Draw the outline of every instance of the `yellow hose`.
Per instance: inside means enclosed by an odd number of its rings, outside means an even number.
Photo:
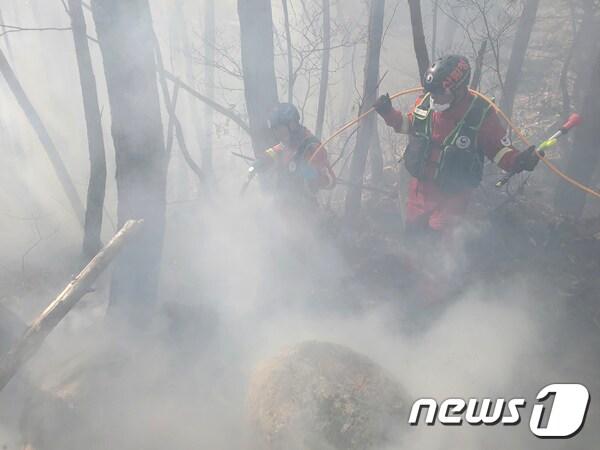
[[[568,176],[549,161],[546,157],[541,155],[536,148],[536,154],[545,165],[554,173],[568,183],[587,194],[600,199],[600,193]],[[369,109],[355,119],[344,125],[328,138],[319,145],[309,160],[310,163],[322,150],[328,143],[348,129],[355,125],[370,114],[375,111],[374,107]],[[527,139],[523,134],[497,105],[488,97],[477,91],[470,89],[471,93],[481,98],[491,105],[494,110],[503,118],[513,131],[525,145],[529,147],[531,145]],[[418,87],[400,91],[389,97],[394,99],[404,95],[422,91],[423,87]]]

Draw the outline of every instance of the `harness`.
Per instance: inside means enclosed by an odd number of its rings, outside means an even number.
[[[281,190],[289,192],[300,193],[305,193],[306,189],[304,187],[304,166],[307,162],[305,156],[308,151],[312,148],[319,145],[320,141],[313,135],[309,135],[302,140],[290,160],[282,167],[278,177],[278,185]]]
[[[433,146],[432,139],[430,95],[428,92],[414,109],[412,130],[405,156],[405,164],[409,173],[420,180],[424,180],[426,165],[431,164],[436,164],[433,179],[444,192],[456,192],[479,186],[483,177],[484,154],[478,143],[479,131],[491,107],[488,103],[478,97],[473,99],[466,113],[448,136],[443,140],[439,163],[430,161]]]

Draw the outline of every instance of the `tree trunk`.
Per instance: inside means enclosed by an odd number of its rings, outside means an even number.
[[[293,65],[293,49],[292,44],[289,17],[288,4],[287,0],[282,0],[282,4],[284,19],[284,29],[286,37],[287,54],[288,76],[288,103],[293,103],[293,98],[295,79]]]
[[[238,0],[238,12],[240,24],[241,50],[244,87],[252,144],[255,156],[260,156],[267,149],[274,145],[274,139],[267,125],[269,114],[278,101],[277,85],[275,76],[274,61],[273,32],[272,12],[270,0]]]
[[[157,85],[154,55],[154,34],[148,0],[92,0],[92,9],[103,60],[112,118],[112,133],[116,157],[118,208],[118,221],[120,226],[130,219],[143,219],[146,223],[137,238],[123,253],[122,257],[116,262],[112,280],[109,309],[112,316],[128,319],[138,325],[144,323],[156,302],[165,222],[166,171],[167,163]]]
[[[414,47],[418,65],[419,74],[419,78],[421,81],[426,71],[430,65],[430,63],[423,26],[420,0],[408,0],[410,12]]]
[[[86,261],[92,258],[101,248],[101,234],[105,194],[106,176],[106,157],[96,81],[93,69],[88,43],[85,19],[81,0],[69,0],[68,2],[80,80],[85,118],[87,130],[88,146],[90,158],[90,169],[82,253]]]
[[[597,53],[593,67],[593,75],[587,90],[581,112],[584,121],[575,131],[573,143],[573,148],[566,161],[566,171],[569,175],[584,184],[589,184],[592,179],[600,158],[600,152],[598,152],[598,142],[600,142],[600,129],[597,118],[600,117],[600,48]],[[578,218],[582,216],[586,199],[586,194],[561,180],[557,188],[556,197],[556,206],[558,211],[563,214],[567,214]]]
[[[383,153],[379,134],[377,126],[375,124],[372,135],[372,141],[369,154],[370,158],[369,157],[371,168],[371,183],[377,186],[382,184],[383,170],[384,164]]]
[[[83,225],[84,209],[75,187],[60,154],[57,149],[39,115],[29,99],[1,49],[0,51],[0,72],[4,77],[8,85],[28,120],[34,129],[53,167],[58,179],[73,210],[78,221]]]
[[[583,19],[580,27],[579,36],[579,41],[575,53],[576,56],[574,64],[575,70],[575,81],[573,89],[573,97],[572,102],[576,110],[581,108],[585,97],[584,96],[591,78],[593,65],[588,62],[595,57],[595,45],[600,39],[600,25],[596,16],[597,7],[595,5],[593,0],[583,0]]]
[[[379,79],[379,64],[382,41],[385,4],[385,0],[372,0],[370,8],[369,27],[366,59],[364,73],[364,81],[363,98],[360,110],[360,114],[364,113],[372,106],[376,99]],[[364,175],[369,147],[372,143],[373,135],[376,125],[376,116],[372,114],[363,119],[358,130],[356,144],[350,166],[350,182],[361,186],[364,182]],[[345,211],[347,220],[354,221],[360,213],[362,193],[360,187],[350,187],[347,192],[345,200]]]
[[[205,31],[204,35],[205,45],[205,57],[207,63],[205,69],[205,79],[207,96],[211,99],[214,99],[215,91],[215,83],[214,50],[216,43],[215,18],[215,0],[207,0],[205,3]],[[210,179],[214,178],[213,173],[213,110],[209,106],[205,105],[204,110],[204,120],[205,124],[204,129],[204,136],[202,150],[202,168],[205,175]]]
[[[320,139],[322,135],[325,113],[327,94],[329,79],[330,52],[331,42],[331,29],[330,6],[330,0],[323,0],[323,49],[321,71],[320,87],[316,126],[316,136]]]
[[[350,112],[353,99],[354,85],[353,55],[356,47],[355,43],[352,46],[346,44],[342,50],[342,64],[344,65],[341,80],[341,86],[343,94],[339,107],[340,107],[339,113],[340,115],[339,122],[346,120]],[[346,12],[346,6],[340,2],[336,2],[336,14],[340,23],[347,29],[352,29],[352,24]]]
[[[431,52],[431,60],[434,61],[436,60],[437,32],[438,32],[438,0],[433,0],[432,28]]]
[[[512,116],[514,102],[518,86],[522,73],[522,67],[525,61],[526,52],[529,45],[530,38],[535,22],[538,8],[540,0],[527,0],[524,5],[524,9],[520,18],[515,36],[505,79],[501,107],[509,118]]]

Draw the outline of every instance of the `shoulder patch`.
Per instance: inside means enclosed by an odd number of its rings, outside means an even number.
[[[510,135],[510,128],[502,139],[501,142],[501,143],[504,147],[508,147],[512,146],[512,141]]]

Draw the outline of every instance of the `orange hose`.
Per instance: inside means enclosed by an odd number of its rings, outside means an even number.
[[[600,198],[600,193],[570,177],[559,169],[546,158],[539,153],[536,148],[536,154],[545,165],[554,173],[568,183],[580,190],[596,198]],[[498,114],[502,117],[523,143],[527,146],[531,145],[524,135],[514,124],[502,110],[488,97],[477,91],[469,89],[471,93],[481,98],[491,105]],[[371,108],[339,129],[332,135],[320,144],[310,158],[308,162],[312,162],[319,152],[321,152],[326,145],[339,135],[359,122],[370,114],[376,110]],[[394,99],[404,95],[422,91],[423,87],[418,87],[400,91],[390,96],[390,99]]]
[[[586,186],[570,177],[560,170],[545,157],[539,153],[536,148],[536,154],[545,165],[554,173],[568,183],[586,193],[597,198],[600,198],[600,193]],[[486,96],[474,90],[470,90],[470,92],[487,101],[506,122],[525,145],[529,146],[531,145],[527,139],[502,110],[490,99]]]
[[[370,114],[375,111],[374,106],[359,116],[355,119],[346,124],[339,129],[332,135],[320,144],[315,150],[313,154],[309,159],[308,162],[312,162],[315,157],[320,153],[325,146],[335,138],[351,127],[359,122]],[[423,89],[420,87],[416,88],[408,89],[400,91],[390,97],[390,99],[394,99],[398,97],[412,93],[421,91]]]

